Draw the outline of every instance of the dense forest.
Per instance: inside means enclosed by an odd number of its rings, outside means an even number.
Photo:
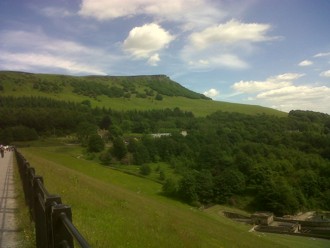
[[[301,210],[314,209],[330,210],[330,115],[308,111],[291,111],[287,117],[277,117],[269,115],[247,115],[236,113],[216,112],[206,117],[196,117],[190,112],[183,111],[178,108],[172,109],[116,112],[110,108],[92,108],[89,100],[78,103],[58,101],[40,97],[0,97],[0,143],[13,144],[18,141],[26,141],[51,136],[70,136],[85,147],[88,153],[96,154],[103,165],[111,165],[117,163],[138,165],[148,174],[148,163],[167,162],[179,177],[175,179],[162,174],[163,194],[197,206],[221,203],[243,206],[249,210],[264,210],[271,211],[278,215],[291,214]],[[159,134],[156,138],[150,134]]]

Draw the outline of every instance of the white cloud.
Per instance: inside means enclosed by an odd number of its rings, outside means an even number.
[[[310,110],[322,112],[329,113],[330,93],[330,88],[325,86],[296,86],[292,85],[290,86],[263,92],[256,96],[257,99],[265,100],[269,103],[273,104],[273,106],[284,111],[289,111],[293,109]]]
[[[188,56],[186,57],[190,57],[190,59],[188,65],[193,68],[200,68],[198,69],[207,68],[222,67],[234,69],[243,69],[248,67],[247,63],[235,55],[233,54],[227,54],[211,55],[213,54],[206,55],[206,53],[202,54],[197,54],[191,53],[186,55]],[[205,55],[205,59],[200,59],[199,56],[204,57]],[[197,57],[192,57],[195,55]]]
[[[101,21],[115,19],[115,18],[132,17],[139,15],[147,15],[153,17],[155,20],[160,21],[164,20],[184,23],[187,29],[198,26],[206,26],[215,21],[225,17],[226,15],[225,11],[215,7],[211,1],[205,0],[180,0],[170,1],[148,0],[83,0],[79,10],[79,14],[86,17],[91,17]]]
[[[275,76],[273,76],[268,78],[264,81],[241,81],[234,83],[233,88],[239,92],[250,93],[260,92],[272,90],[291,86],[293,81],[305,75],[304,74],[288,73],[284,73],[286,74],[282,74]]]
[[[234,43],[245,42],[260,42],[272,39],[271,37],[266,37],[266,32],[270,29],[270,25],[266,24],[248,23],[242,23],[236,20],[232,20],[224,24],[221,24],[217,26],[207,28],[200,32],[193,33],[189,38],[191,43],[195,48],[200,49],[204,49],[214,44],[218,44],[233,45]]]
[[[330,88],[326,86],[312,85],[295,85],[295,80],[296,80],[304,76],[304,74],[288,73],[270,77],[263,81],[242,81],[235,83],[232,87],[237,91],[249,94],[248,101],[254,101],[258,104],[261,104],[265,106],[269,106],[284,111],[289,111],[293,109],[310,110],[329,113],[330,93]]]
[[[72,73],[76,74],[77,73],[103,74],[104,75],[105,73],[97,68],[86,64],[80,63],[70,59],[47,54],[23,53],[6,53],[2,54],[4,59],[0,58],[0,62],[2,60],[3,65],[9,69],[13,66],[15,70],[32,70],[35,68],[47,68],[58,69]]]
[[[232,20],[216,26],[209,27],[199,32],[194,32],[188,37],[188,41],[186,45],[182,50],[181,55],[182,59],[190,65],[192,65],[196,68],[212,68],[223,67],[235,69],[244,69],[249,67],[248,63],[245,61],[244,57],[250,55],[254,49],[254,43],[262,42],[274,39],[274,37],[267,36],[267,31],[269,31],[271,27],[267,24],[247,23],[243,23],[236,20]]]
[[[305,61],[301,61],[299,64],[299,66],[304,66],[302,67],[306,66],[309,66],[313,64],[313,62],[309,60],[303,60]]]
[[[210,90],[204,92],[203,94],[208,97],[213,98],[219,95],[220,93],[219,91],[213,88],[212,89],[208,89]]]
[[[64,8],[51,7],[47,7],[41,10],[41,11],[45,16],[57,18],[60,17],[66,17],[74,15],[68,11],[68,10]]]
[[[148,64],[152,65],[153,66],[157,66],[157,65],[160,60],[159,54],[157,53],[153,55],[148,59]]]
[[[158,24],[153,23],[149,24],[146,24],[140,27],[135,27],[130,31],[128,36],[123,43],[123,49],[134,57],[138,59],[144,59],[148,58],[150,63],[154,65],[156,61],[156,64],[160,60],[159,56],[157,52],[167,47],[167,45],[175,38],[170,33],[158,25]]]
[[[0,33],[0,55],[1,67],[11,70],[27,70],[36,71],[42,69],[43,71],[52,70],[74,73],[75,74],[105,74],[102,65],[96,66],[101,63],[95,63],[95,61],[101,61],[104,52],[99,49],[88,47],[73,41],[57,39],[47,36],[40,32],[11,31]]]
[[[14,31],[3,33],[0,38],[1,43],[6,44],[7,49],[28,49],[29,51],[33,50],[38,51],[45,51],[53,53],[70,54],[89,54],[102,53],[97,49],[93,48],[93,49],[72,41],[57,39],[49,37],[42,33],[38,32]]]
[[[330,70],[329,70],[322,72],[320,75],[324,77],[330,77]]]
[[[313,56],[316,57],[325,57],[330,56],[330,52],[325,52],[327,53],[319,53]]]

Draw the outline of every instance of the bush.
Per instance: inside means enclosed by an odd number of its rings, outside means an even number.
[[[101,163],[105,165],[109,165],[111,163],[112,159],[111,154],[109,150],[105,151],[103,151],[99,156],[99,161],[100,159]]]
[[[145,175],[149,175],[151,173],[151,169],[149,165],[145,164],[141,166],[140,169],[140,174]]]
[[[87,148],[89,152],[99,152],[103,150],[105,146],[104,142],[101,137],[97,134],[93,134],[95,135],[91,135],[88,140]]]

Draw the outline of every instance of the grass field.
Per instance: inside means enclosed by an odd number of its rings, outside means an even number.
[[[330,241],[281,235],[248,232],[251,226],[235,223],[221,214],[225,206],[215,206],[204,211],[198,210],[180,202],[161,196],[161,184],[102,166],[94,162],[78,158],[82,151],[78,146],[49,146],[30,147],[18,149],[36,170],[37,174],[44,177],[45,185],[49,192],[61,195],[63,202],[72,206],[74,223],[93,247],[208,247],[249,247],[253,248],[278,247],[299,247],[303,248],[322,247],[330,247]]]

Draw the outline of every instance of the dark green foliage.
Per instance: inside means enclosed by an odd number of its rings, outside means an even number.
[[[149,175],[151,173],[151,169],[149,165],[148,164],[144,164],[140,166],[140,174],[145,175]]]
[[[118,137],[114,139],[113,144],[112,151],[112,155],[118,159],[119,160],[123,159],[127,153],[127,149],[126,145],[124,141],[121,137]]]
[[[19,126],[9,127],[2,130],[0,130],[0,143],[5,144],[9,144],[14,141],[27,141],[36,140],[38,139],[38,135],[35,129],[26,127],[21,125]]]
[[[138,142],[133,153],[133,162],[138,165],[141,165],[145,163],[150,162],[150,158],[148,149],[147,148],[144,144]]]
[[[105,146],[105,144],[102,138],[97,134],[94,134],[90,136],[88,140],[87,149],[90,152],[99,152],[103,150]]]
[[[157,94],[155,98],[155,100],[161,101],[162,99],[163,101],[163,98],[161,94]]]
[[[103,165],[109,165],[111,162],[112,161],[111,152],[110,150],[106,150],[102,152],[101,152],[99,156],[99,159]]]
[[[159,180],[164,181],[166,179],[165,172],[162,170],[160,170],[159,173]]]
[[[166,196],[175,197],[177,194],[177,189],[178,191],[177,187],[178,187],[176,183],[172,178],[167,178],[165,182],[162,187],[162,191]]]
[[[89,141],[90,137],[97,135],[97,126],[90,123],[86,121],[85,121],[78,124],[77,127],[76,131],[78,139],[82,144],[87,145],[89,144]]]
[[[70,84],[73,88],[73,93],[75,93],[81,95],[92,97],[94,98],[101,95],[105,95],[109,97],[123,97],[125,92],[122,88],[115,86],[113,86],[109,87],[109,85],[98,83],[91,81],[75,81]]]
[[[163,75],[160,75],[156,76],[152,76],[148,78],[147,79],[147,85],[152,89],[160,94],[170,96],[183,96],[188,98],[197,99],[211,99],[201,94],[199,94],[192,91],[188,90],[179,84],[169,79],[167,76]]]
[[[40,81],[42,80],[38,81],[33,84],[33,88],[38,90],[42,92],[51,93],[61,93],[63,91],[63,87],[60,83],[49,81]]]
[[[229,167],[222,172],[214,178],[214,189],[215,193],[214,193],[216,201],[216,202],[223,203],[227,202],[232,196],[244,192],[246,186],[245,183],[245,177],[242,172],[234,168]]]
[[[105,129],[109,130],[111,151],[102,151],[98,159],[104,164],[129,161],[128,162],[141,165],[151,162],[168,162],[180,179],[177,184],[160,174],[159,179],[164,180],[164,194],[174,196],[191,204],[234,203],[236,198],[252,199],[244,205],[256,210],[268,210],[279,214],[290,213],[309,208],[330,210],[329,196],[330,186],[330,115],[306,111],[291,111],[287,117],[282,118],[265,115],[252,116],[235,113],[216,112],[205,118],[196,118],[192,113],[183,111],[178,108],[157,110],[121,112],[103,108],[91,108],[89,103],[78,103],[63,102],[37,97],[0,97],[0,116],[5,118],[0,118],[0,142],[9,143],[19,140],[29,140],[42,136],[75,134],[81,143],[87,146],[93,156],[94,148],[97,130],[102,129],[104,136],[108,135]],[[122,88],[125,92],[132,90],[126,82]],[[124,141],[123,137],[131,136],[128,142]],[[187,137],[180,134],[183,130],[187,132]],[[150,134],[168,134],[154,137]],[[150,91],[143,92],[149,97]],[[123,82],[121,77],[117,82]]]
[[[277,215],[294,214],[298,211],[300,206],[298,199],[297,194],[294,189],[290,186],[284,178],[280,177],[270,178],[270,181],[266,182],[259,187],[258,194],[256,198],[259,210],[266,209],[273,212]]]
[[[197,185],[196,176],[194,171],[190,172],[185,173],[179,183],[178,190],[178,196],[183,200],[191,204],[198,201],[200,199],[198,198]]]

